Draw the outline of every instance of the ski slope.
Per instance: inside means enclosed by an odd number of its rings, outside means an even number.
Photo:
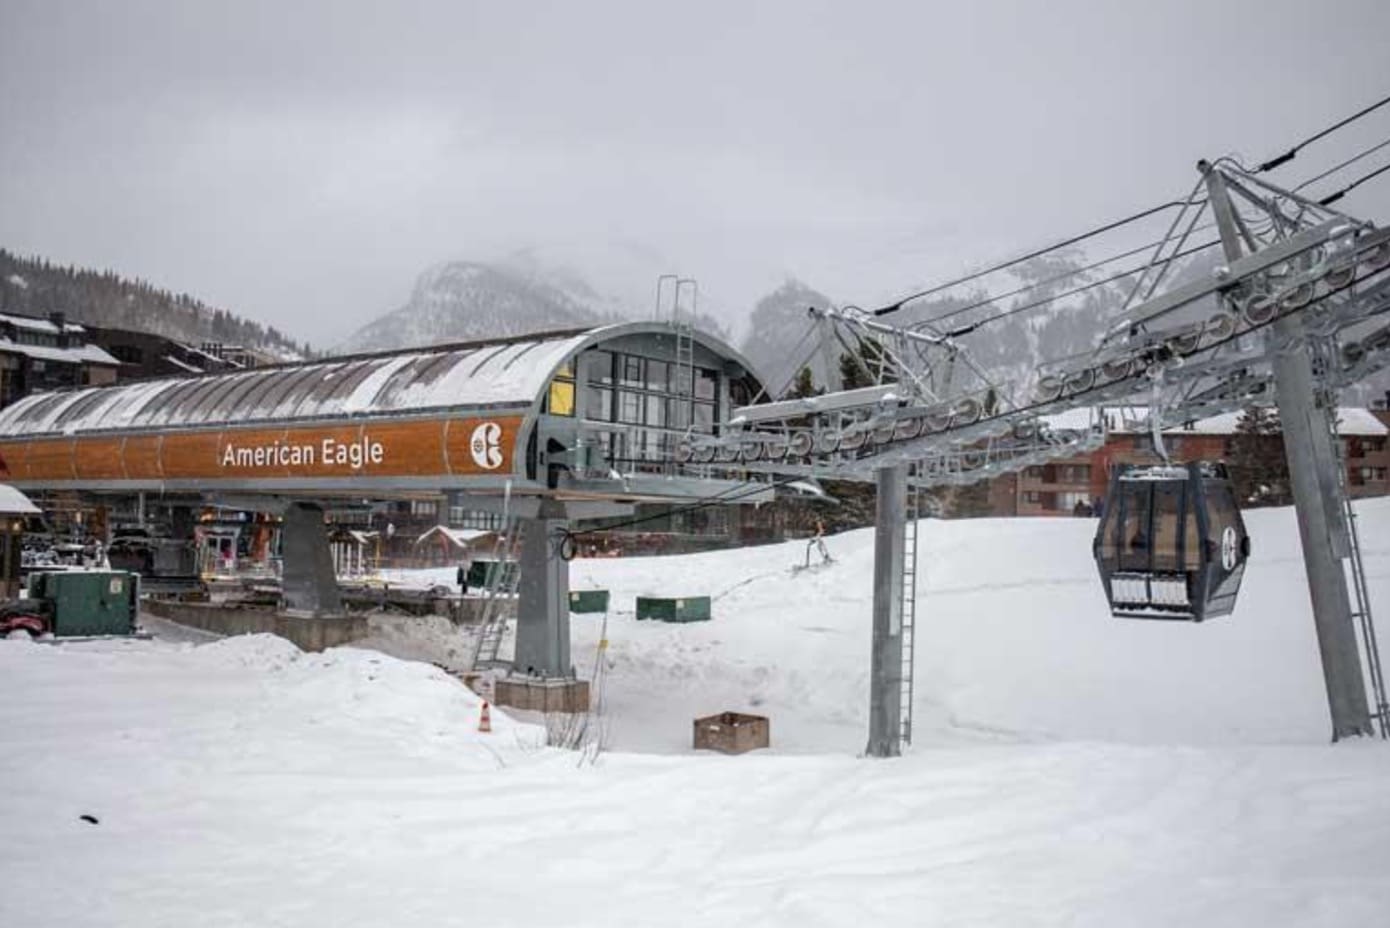
[[[857,757],[865,737],[871,535],[864,531],[831,538],[834,566],[792,577],[798,544],[666,559],[574,561],[572,585],[613,589],[604,695],[610,749],[595,760],[543,746],[542,730],[493,711],[493,734],[476,732],[478,699],[438,668],[358,646],[305,655],[274,637],[250,636],[199,644],[200,636],[56,646],[0,640],[0,871],[0,925],[721,925],[842,925],[867,918],[889,925],[1373,925],[1390,910],[1390,747],[1376,740],[1331,745],[1291,511],[1250,513],[1255,551],[1236,616],[1199,626],[1110,620],[1089,565],[1089,520],[924,522],[918,659],[919,741],[908,757],[888,762]],[[774,749],[734,758],[689,752],[690,718],[727,707],[770,714]],[[1361,506],[1371,588],[1381,615],[1390,615],[1390,500]],[[630,601],[639,592],[717,596],[710,624],[636,623]],[[409,629],[378,629],[375,644],[426,659],[461,645],[454,631],[426,620]],[[574,616],[574,659],[589,676],[603,619]]]

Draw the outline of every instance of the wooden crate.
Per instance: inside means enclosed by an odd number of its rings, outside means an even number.
[[[714,750],[729,754],[737,754],[770,746],[770,723],[768,717],[732,712],[724,712],[719,714],[695,720],[693,724],[693,743],[696,750]]]

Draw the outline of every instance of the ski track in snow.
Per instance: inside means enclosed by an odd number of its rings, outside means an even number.
[[[0,822],[0,925],[43,926],[593,925],[842,925],[870,918],[892,925],[1378,925],[1390,905],[1390,746],[1372,741],[1325,745],[1327,720],[1291,511],[1249,513],[1256,548],[1236,615],[1199,626],[1118,622],[1108,617],[1090,565],[1088,520],[924,522],[918,648],[917,745],[899,761],[865,760],[871,532],[832,537],[833,566],[793,577],[802,543],[676,558],[574,561],[571,586],[613,590],[605,698],[612,748],[590,764],[576,754],[543,747],[543,731],[493,711],[494,734],[476,733],[479,698],[423,659],[449,663],[463,637],[443,620],[378,619],[367,645],[308,655],[269,635],[216,640],[155,624],[158,640],[58,645],[0,640]],[[733,758],[689,752],[690,718],[728,708],[770,714],[774,750]],[[718,594],[713,622],[685,626],[634,621],[632,596]],[[1382,616],[1389,611],[1389,500],[1361,504],[1373,601]],[[573,616],[574,663],[589,672],[602,618]]]

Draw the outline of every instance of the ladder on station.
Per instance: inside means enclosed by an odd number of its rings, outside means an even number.
[[[899,738],[901,747],[911,744],[914,694],[915,623],[917,599],[919,520],[921,516],[921,490],[918,483],[918,465],[913,464],[908,469],[907,508],[904,535],[900,609],[901,623],[901,661],[899,717]]]
[[[678,280],[673,299],[670,323],[674,336],[674,378],[676,399],[675,408],[679,411],[670,425],[682,432],[689,429],[693,424],[694,399],[695,395],[694,329],[695,304],[691,306],[688,313],[682,311],[680,296],[681,284],[688,283],[695,287],[694,280]],[[677,466],[674,462],[673,455],[666,455],[668,472],[674,472]],[[698,299],[698,289],[694,290]]]
[[[519,570],[513,555],[521,521],[509,518],[504,535],[496,550],[498,558],[488,578],[484,603],[471,664],[472,669],[498,666],[500,649],[509,621],[503,603],[515,599],[519,582]]]
[[[1337,485],[1348,545],[1348,557],[1352,595],[1352,619],[1358,624],[1362,639],[1362,647],[1373,704],[1372,716],[1376,721],[1380,738],[1390,738],[1390,711],[1362,557],[1356,515],[1348,488],[1347,462],[1337,430],[1335,409],[1328,407],[1328,424],[1337,461]]]

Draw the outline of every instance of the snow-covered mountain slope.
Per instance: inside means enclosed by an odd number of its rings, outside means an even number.
[[[57,311],[65,314],[67,321],[101,327],[120,328],[151,332],[194,345],[209,341],[255,348],[283,361],[300,360],[308,350],[274,328],[242,318],[224,309],[209,306],[189,294],[177,294],[132,277],[121,276],[112,271],[60,266],[38,257],[22,257],[0,248],[0,306],[5,312],[44,317]]]
[[[1091,352],[1125,306],[1137,280],[1132,276],[1117,276],[1138,259],[1093,267],[1094,260],[1083,251],[1070,249],[1039,257],[911,302],[882,320],[905,328],[929,323],[941,334],[957,333],[958,343],[975,363],[987,371],[996,384],[1013,384],[1016,391],[1030,384],[1039,365]],[[826,367],[818,337],[804,339],[810,324],[805,308],[841,303],[793,280],[757,303],[743,347],[748,356],[769,366],[782,384],[802,365],[810,365],[816,385],[824,385]],[[1164,289],[1209,272],[1214,262],[1199,254],[1176,262],[1163,281]],[[903,286],[900,296],[931,287],[926,284]],[[1212,311],[1210,302],[1191,307],[1193,315]],[[832,358],[837,358],[844,347],[833,345]]]
[[[493,711],[494,734],[477,733],[478,698],[435,668],[355,647],[309,656],[278,640],[254,635],[196,647],[156,640],[56,646],[0,640],[0,865],[7,878],[0,923],[33,926],[253,924],[346,926],[469,921],[537,925],[839,925],[870,915],[883,925],[1375,925],[1390,902],[1380,849],[1390,846],[1390,748],[1379,742],[1329,744],[1291,512],[1250,513],[1256,551],[1236,615],[1199,626],[1118,622],[1107,616],[1088,563],[1089,520],[927,522],[918,650],[921,735],[909,757],[891,761],[860,759],[866,701],[869,533],[832,537],[834,567],[793,577],[796,544],[666,559],[574,561],[574,586],[605,585],[616,593],[604,710],[615,748],[589,765],[577,754],[539,746],[539,731]],[[725,708],[770,714],[774,751],[736,757],[687,754],[692,716]],[[626,613],[636,592],[716,594],[712,623],[676,626],[636,621]],[[1390,605],[1390,500],[1361,504],[1374,602],[1382,616]],[[588,675],[602,619],[575,616],[575,662]]]
[[[546,281],[505,267],[462,261],[432,267],[417,279],[409,300],[403,307],[365,326],[347,339],[337,350],[344,353],[381,350],[512,335],[545,330],[583,327],[605,321],[605,315],[569,292]]]
[[[655,272],[649,276],[627,267],[618,272],[607,267],[603,285],[592,283],[589,267],[564,262],[561,256],[540,248],[515,253],[498,262],[455,261],[432,267],[419,276],[407,304],[358,330],[336,349],[340,353],[381,350],[457,341],[492,338],[655,317]],[[721,335],[725,332],[718,320],[700,311],[695,322],[705,330]],[[689,311],[692,294],[685,292],[682,305]],[[667,311],[672,288],[666,285]]]

